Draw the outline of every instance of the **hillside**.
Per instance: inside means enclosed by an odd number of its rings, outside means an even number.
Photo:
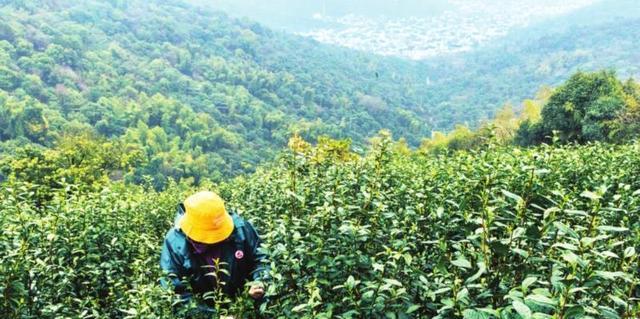
[[[532,97],[542,85],[557,85],[577,70],[615,68],[621,77],[638,76],[637,51],[634,46],[640,27],[632,9],[623,19],[612,21],[610,11],[600,10],[600,18],[584,26],[544,21],[527,31],[523,30],[477,51],[418,62],[383,57],[320,44],[313,40],[274,31],[247,20],[238,20],[178,0],[166,1],[103,2],[95,0],[70,3],[55,1],[3,1],[0,37],[0,157],[13,153],[17,145],[30,144],[50,148],[68,135],[92,136],[107,139],[130,154],[138,169],[122,176],[129,181],[144,182],[149,175],[157,187],[163,187],[169,178],[218,179],[253,170],[259,162],[272,159],[293,132],[312,140],[321,135],[352,139],[355,146],[361,149],[369,137],[385,127],[415,147],[434,130],[452,130],[456,124],[463,123],[475,128],[481,119],[491,118],[506,101],[517,104],[525,98]],[[576,21],[593,16],[592,11],[576,13]],[[626,0],[618,0],[620,10],[628,6]]]
[[[61,134],[91,133],[141,148],[146,168],[131,178],[139,180],[145,175],[152,175],[161,185],[167,177],[219,178],[252,169],[256,163],[271,158],[294,131],[309,137],[327,134],[336,137],[350,137],[359,145],[381,128],[390,127],[398,136],[406,136],[414,145],[432,129],[419,120],[426,111],[411,95],[411,64],[317,44],[311,40],[272,31],[252,22],[233,20],[220,13],[211,12],[176,0],[120,2],[86,1],[69,3],[56,1],[2,1],[0,28],[0,140],[23,144],[29,142],[51,147]],[[174,165],[185,165],[187,170],[175,170]]]
[[[478,118],[486,117],[491,118],[500,107],[506,103],[519,104],[523,99],[535,96],[542,86],[555,86],[559,85],[577,71],[593,71],[601,69],[615,70],[620,78],[640,78],[640,67],[636,39],[640,37],[640,11],[635,19],[625,16],[615,20],[611,19],[612,15],[603,14],[608,18],[594,18],[593,23],[584,25],[578,24],[547,22],[512,34],[475,52],[443,57],[425,61],[421,70],[430,80],[425,98],[430,102],[431,107],[451,110],[448,114],[434,118],[427,123],[434,127],[448,127],[452,119],[461,119],[474,126]],[[576,19],[584,19],[595,16],[591,11],[587,13],[577,14]]]
[[[602,69],[617,70],[619,78],[640,77],[639,57],[635,39],[640,37],[640,8],[635,0],[581,1],[449,1],[449,6],[444,9],[438,1],[414,8],[433,9],[432,16],[426,16],[421,12],[406,12],[398,17],[357,13],[366,11],[364,1],[347,1],[352,6],[359,6],[357,10],[332,12],[313,21],[321,24],[302,31],[289,28],[290,31],[301,32],[319,40],[371,52],[401,56],[416,54],[422,59],[410,73],[417,81],[413,83],[415,98],[424,103],[426,111],[425,125],[437,130],[451,130],[458,122],[476,126],[482,118],[490,118],[507,102],[517,105],[524,99],[534,96],[541,87],[559,85],[577,71],[592,71]],[[282,6],[296,1],[279,0],[279,5],[263,8],[268,14],[252,9],[255,1],[245,0],[232,1],[218,0],[219,6],[239,16],[248,14],[270,25],[275,15],[280,23],[293,19]],[[304,8],[296,17],[296,22],[318,10],[317,2],[314,8]],[[410,5],[412,1],[399,1],[400,7]],[[329,1],[327,7],[341,7]]]
[[[299,139],[280,161],[261,169],[257,173],[214,186],[233,208],[256,224],[270,256],[272,281],[267,284],[270,301],[262,306],[262,314],[268,318],[636,318],[640,315],[637,260],[640,193],[640,143],[626,145],[548,146],[526,149],[491,147],[485,150],[436,157],[410,153],[382,135],[364,158],[349,153],[349,149],[328,143],[313,149]],[[173,185],[161,193],[139,186],[111,183],[96,191],[88,191],[85,185],[64,185],[59,190],[19,182],[5,183],[0,190],[0,286],[0,315],[4,318],[156,318],[183,317],[171,307],[177,300],[159,286],[158,256],[164,233],[173,226],[174,206],[195,190],[186,185]],[[257,315],[246,293],[234,303],[220,295],[213,296],[223,312],[245,318]],[[37,196],[44,192],[50,197],[44,204]]]

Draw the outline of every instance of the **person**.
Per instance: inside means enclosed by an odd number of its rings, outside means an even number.
[[[161,252],[160,265],[163,271],[167,274],[169,279],[163,281],[163,285],[174,289],[175,293],[185,302],[192,300],[193,294],[204,294],[217,290],[233,298],[244,287],[246,282],[250,282],[248,294],[259,303],[264,298],[268,273],[267,256],[261,249],[261,241],[259,235],[251,224],[237,214],[227,212],[224,201],[214,192],[202,191],[190,196],[178,206],[174,227],[167,232]],[[220,271],[217,277],[211,275],[216,267],[222,267],[226,271]]]

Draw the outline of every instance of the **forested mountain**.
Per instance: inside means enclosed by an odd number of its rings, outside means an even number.
[[[97,144],[124,151],[122,162],[135,163],[136,172],[123,176],[130,181],[141,182],[149,175],[159,188],[170,178],[219,178],[252,170],[258,162],[272,158],[295,132],[308,139],[323,135],[339,138],[351,138],[356,146],[362,146],[369,137],[385,127],[415,147],[434,130],[452,130],[457,123],[468,123],[473,129],[482,119],[491,118],[504,103],[510,101],[517,105],[522,99],[534,96],[542,84],[557,85],[577,70],[616,68],[620,77],[637,76],[639,71],[635,39],[640,37],[640,23],[631,9],[621,19],[611,20],[612,14],[601,10],[598,19],[583,25],[543,22],[477,51],[418,62],[378,56],[320,44],[314,40],[273,31],[252,21],[231,19],[224,14],[179,0],[165,1],[0,1],[0,140],[0,156],[16,153],[16,146],[28,144],[37,146],[20,155],[31,159],[56,143],[72,147],[79,134],[90,140],[106,138]],[[595,14],[589,10],[576,13],[575,21],[586,21]],[[618,0],[617,10],[624,10],[627,0]]]
[[[2,1],[0,29],[0,138],[4,141],[32,142],[50,147],[61,134],[88,132],[119,140],[127,147],[141,148],[145,168],[136,179],[147,173],[163,181],[168,177],[192,177],[229,175],[250,169],[258,161],[269,158],[284,144],[293,131],[305,136],[328,135],[353,138],[358,144],[383,127],[391,128],[398,136],[406,136],[415,144],[432,129],[420,120],[426,111],[412,93],[412,64],[317,44],[311,40],[271,31],[251,22],[233,20],[221,13],[211,12],[180,1],[88,1],[75,2],[55,1]]]
[[[369,49],[378,52],[384,44],[379,37],[396,41],[390,48],[402,53],[402,47],[415,48],[430,43],[440,43],[444,46],[433,50],[445,52],[460,50],[460,46],[474,41],[473,37],[495,32],[507,32],[504,36],[491,36],[492,41],[469,44],[474,50],[457,54],[442,54],[422,60],[412,71],[419,100],[425,101],[430,114],[425,120],[431,128],[450,130],[456,124],[465,122],[476,127],[480,118],[491,118],[506,101],[517,105],[522,99],[534,96],[541,86],[557,86],[577,71],[590,71],[602,69],[614,69],[621,78],[640,77],[639,57],[635,39],[640,38],[640,5],[634,0],[580,1],[519,1],[509,0],[475,1],[450,1],[446,7],[436,1],[416,7],[433,9],[435,18],[427,18],[420,12],[405,12],[400,19],[377,23],[345,19],[340,26],[317,26],[318,34],[332,28],[335,37],[350,37],[359,42],[351,46],[348,39],[334,39],[328,42],[344,43],[348,46],[360,47],[363,42],[372,43]],[[268,16],[259,10],[250,10],[253,0],[217,0],[221,7],[241,16],[247,14],[269,24]],[[329,16],[365,12],[366,1],[344,1],[352,6],[359,4],[358,10],[329,12]],[[299,15],[310,15],[311,7],[317,11],[323,1],[316,1],[304,8]],[[327,7],[343,8],[329,1]],[[526,27],[519,27],[525,19],[530,20]],[[296,3],[291,0],[281,0],[277,3]],[[406,8],[412,1],[400,1]],[[567,12],[556,14],[551,8]],[[369,20],[375,20],[371,15],[363,14]],[[277,21],[288,20],[281,15]],[[276,7],[271,7],[269,12],[276,11]]]
[[[471,126],[476,126],[476,119],[486,116],[491,117],[506,101],[517,105],[523,99],[535,96],[541,86],[558,86],[577,71],[592,71],[602,69],[615,70],[619,78],[640,78],[640,57],[636,39],[640,38],[640,6],[632,0],[605,1],[563,17],[551,20],[542,21],[525,29],[516,30],[504,38],[473,52],[444,56],[424,61],[423,74],[430,79],[426,99],[431,107],[438,109],[451,108],[455,110],[435,119],[429,124],[435,127],[448,127],[448,123],[468,121]]]

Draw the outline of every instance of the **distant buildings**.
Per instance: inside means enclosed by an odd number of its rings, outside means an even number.
[[[301,34],[313,38],[320,42],[334,44],[355,49],[373,52],[383,55],[404,57],[417,60],[443,54],[469,51],[486,42],[504,36],[512,29],[526,26],[533,22],[546,18],[561,15],[592,4],[599,0],[544,0],[528,1],[506,0],[494,1],[489,4],[481,0],[451,0],[457,9],[429,19],[411,17],[400,19],[375,19],[354,15],[333,18],[318,14],[313,18],[329,23],[331,27],[311,31]]]

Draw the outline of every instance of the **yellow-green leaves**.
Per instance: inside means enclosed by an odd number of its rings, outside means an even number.
[[[491,318],[638,318],[638,283],[637,255],[639,222],[638,197],[631,192],[639,188],[640,162],[636,146],[615,146],[545,147],[515,152],[506,149],[429,158],[393,153],[381,139],[372,155],[348,161],[312,163],[302,157],[286,158],[249,176],[218,186],[231,210],[237,210],[257,227],[269,256],[271,281],[266,284],[270,301],[261,306],[264,316],[278,318]],[[0,189],[0,250],[0,282],[7,282],[3,292],[10,297],[0,301],[1,309],[12,318],[34,313],[48,318],[60,313],[68,317],[79,317],[83,313],[106,317],[171,317],[172,297],[163,293],[157,284],[157,260],[162,237],[172,224],[175,205],[191,187],[178,184],[161,193],[139,187],[112,184],[98,193],[83,193],[72,187],[48,195],[53,198],[42,207],[34,199],[38,190],[34,185],[14,184]],[[237,317],[256,316],[251,300],[244,294],[234,301],[212,293],[206,297],[220,300]],[[531,162],[546,173],[536,175]],[[34,291],[39,298],[25,302]]]

